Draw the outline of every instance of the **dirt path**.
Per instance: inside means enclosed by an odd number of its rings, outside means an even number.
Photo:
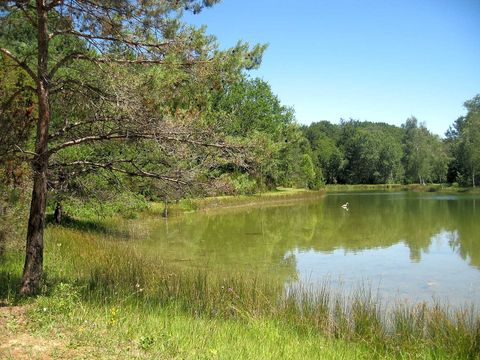
[[[36,359],[40,360],[55,359],[71,359],[77,356],[67,349],[64,342],[54,339],[50,339],[34,335],[30,332],[26,314],[27,308],[20,306],[15,306],[11,307],[0,307],[0,359]]]

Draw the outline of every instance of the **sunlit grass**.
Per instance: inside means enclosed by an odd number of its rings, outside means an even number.
[[[181,359],[297,359],[301,358],[344,359],[370,359],[375,357],[365,344],[358,344],[353,346],[345,341],[332,340],[321,336],[315,332],[300,332],[280,321],[270,318],[245,318],[227,319],[219,317],[192,316],[173,305],[160,307],[149,304],[137,304],[121,302],[104,305],[81,302],[72,287],[61,285],[53,295],[39,298],[30,312],[30,316],[36,325],[35,330],[38,335],[61,338],[68,334],[70,343],[74,347],[84,348],[88,346],[94,349],[91,354],[92,359],[112,356],[116,358]]]

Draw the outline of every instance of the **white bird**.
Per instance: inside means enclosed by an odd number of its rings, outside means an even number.
[[[347,201],[345,204],[341,205],[342,208],[348,211],[349,209],[348,208],[349,204]]]

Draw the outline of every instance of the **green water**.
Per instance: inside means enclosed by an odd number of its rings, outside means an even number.
[[[414,301],[435,299],[455,304],[472,303],[480,304],[480,195],[459,195],[403,193],[349,193],[329,194],[322,198],[281,206],[269,206],[202,213],[192,213],[178,219],[161,220],[150,238],[139,244],[144,255],[185,268],[198,268],[217,273],[254,274],[295,287],[300,284],[315,288],[324,284],[347,291],[367,285],[385,299],[406,299]],[[348,201],[350,205],[347,212],[340,205]]]

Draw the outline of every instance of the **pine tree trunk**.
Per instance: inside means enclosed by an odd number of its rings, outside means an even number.
[[[46,166],[36,169],[35,168],[34,181],[27,234],[26,255],[23,273],[22,284],[20,292],[23,295],[35,295],[40,289],[40,283],[43,271],[43,232],[45,220],[46,194],[47,196]]]
[[[33,176],[33,188],[27,234],[26,255],[20,292],[23,295],[33,295],[39,292],[43,269],[43,236],[45,221],[45,214],[47,195],[48,144],[48,130],[50,117],[49,102],[48,79],[48,43],[47,12],[45,0],[37,0],[37,9],[38,65],[37,77],[38,116],[35,151],[36,155],[32,162]]]
[[[472,169],[472,183],[474,189],[475,187],[475,169]]]
[[[57,202],[54,214],[54,222],[59,225],[60,225],[62,220],[62,206],[60,202]]]

